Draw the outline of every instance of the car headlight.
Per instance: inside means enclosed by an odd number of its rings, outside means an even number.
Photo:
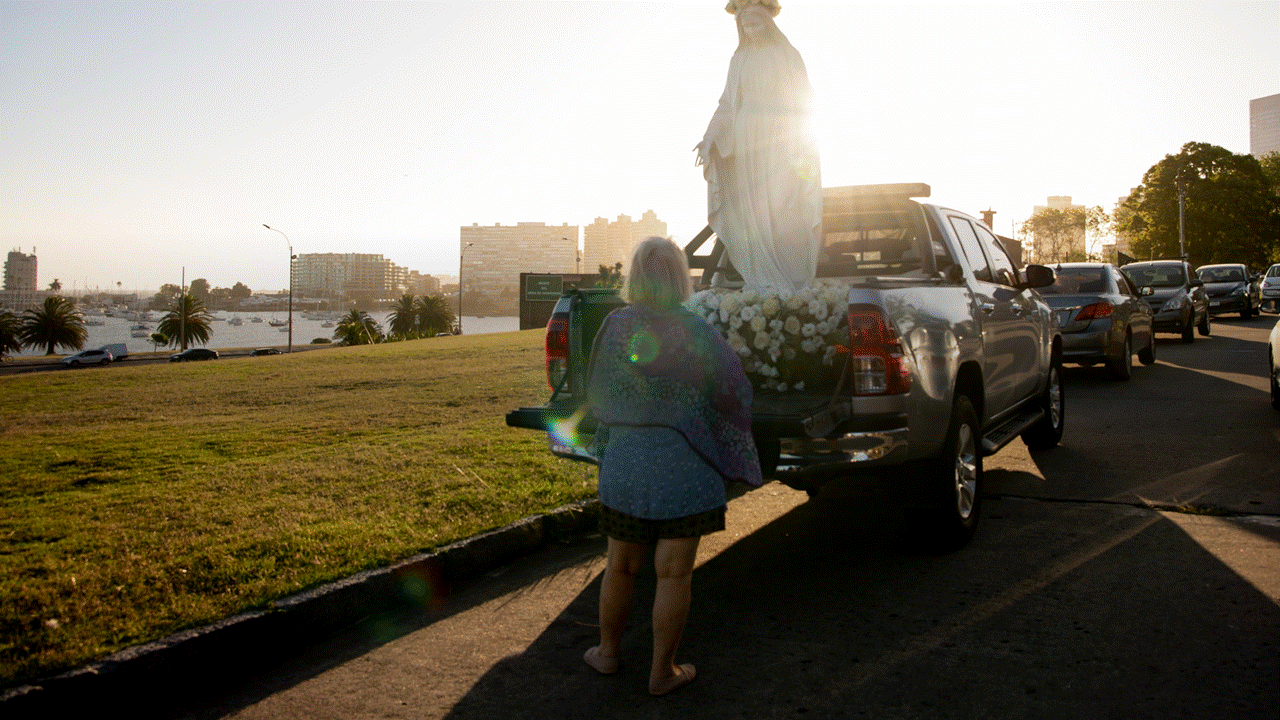
[[[1245,290],[1246,289],[1244,285],[1240,285],[1231,291],[1229,297],[1238,297],[1244,294]]]
[[[1187,304],[1187,298],[1185,295],[1179,294],[1166,301],[1161,308],[1161,311],[1171,311],[1180,310]]]

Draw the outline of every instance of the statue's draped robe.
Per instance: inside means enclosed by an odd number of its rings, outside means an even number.
[[[703,140],[707,147],[704,174],[708,184],[708,220],[747,286],[797,289],[814,278],[821,240],[822,196],[818,155],[807,127],[811,89],[803,61],[794,47],[784,39],[780,42],[742,47],[732,57],[725,89]]]

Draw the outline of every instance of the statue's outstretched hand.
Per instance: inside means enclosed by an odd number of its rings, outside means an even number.
[[[710,142],[705,140],[694,147],[693,149],[696,153],[695,162],[695,167],[701,166],[707,163],[711,146]]]

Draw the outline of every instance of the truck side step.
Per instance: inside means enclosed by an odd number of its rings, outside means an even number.
[[[1034,405],[1024,408],[998,425],[987,430],[982,441],[982,452],[984,456],[989,456],[994,454],[1019,435],[1037,422],[1043,417],[1043,410]]]

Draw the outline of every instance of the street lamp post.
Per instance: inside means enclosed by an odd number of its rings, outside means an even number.
[[[463,257],[466,248],[474,245],[474,241],[463,244],[460,253],[460,257],[458,283],[458,334],[462,335],[462,304],[463,284],[462,280],[463,272]]]
[[[289,290],[288,313],[288,351],[291,355],[292,349],[293,321],[292,322],[293,299],[293,265],[294,257],[291,242],[288,237],[284,232],[263,223],[263,227],[278,233],[282,235],[286,241],[289,252]]]

